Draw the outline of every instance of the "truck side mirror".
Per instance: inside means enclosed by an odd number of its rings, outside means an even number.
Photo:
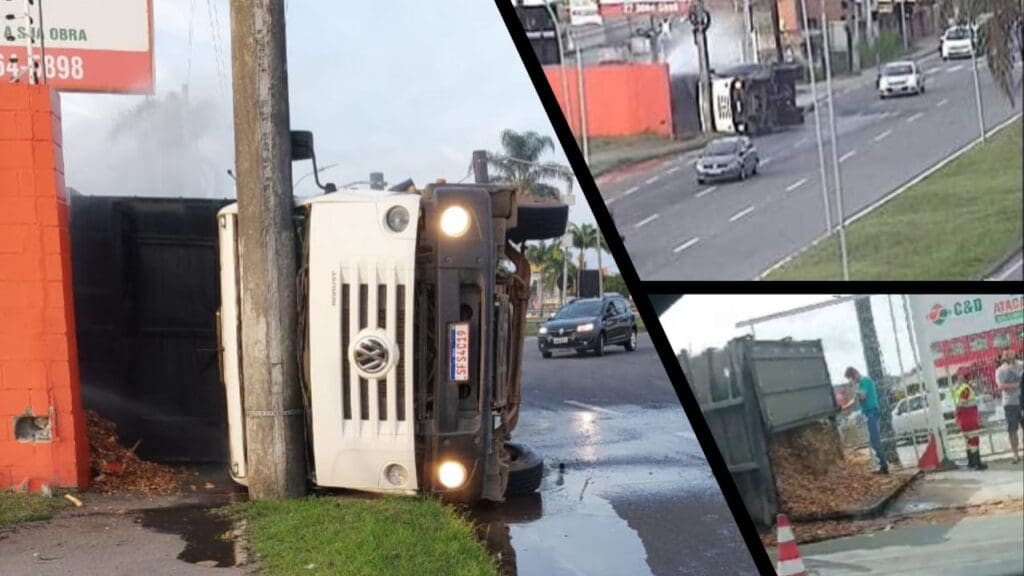
[[[290,131],[291,151],[291,161],[298,161],[312,159],[314,156],[314,150],[313,133],[310,131]]]

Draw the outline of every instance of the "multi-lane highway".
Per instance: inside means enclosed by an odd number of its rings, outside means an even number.
[[[812,113],[808,113],[804,126],[754,139],[761,158],[760,175],[743,182],[697,185],[694,168],[697,153],[689,153],[598,181],[601,191],[641,277],[646,280],[747,280],[756,278],[767,269],[826,233],[825,211]],[[866,71],[860,78],[837,83],[835,94],[836,127],[845,214],[847,218],[865,210],[980,136],[971,60],[943,62],[933,52],[918,60],[926,75],[926,94],[879,101],[874,89],[874,74]],[[1020,114],[996,87],[984,62],[978,63],[986,129],[992,131]],[[829,202],[836,222],[832,168],[825,105],[822,101],[822,124],[828,167]],[[1020,267],[1008,276],[1020,278]],[[1018,84],[1017,101],[1022,101]],[[1020,76],[1020,63],[1014,73]]]

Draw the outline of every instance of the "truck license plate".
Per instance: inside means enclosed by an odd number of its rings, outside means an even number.
[[[449,325],[449,348],[450,352],[449,359],[449,380],[457,382],[469,381],[469,323],[454,323]]]
[[[564,344],[568,343],[568,337],[554,337],[556,338],[552,338],[552,343],[557,345],[560,344]]]

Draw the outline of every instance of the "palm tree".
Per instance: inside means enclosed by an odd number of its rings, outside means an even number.
[[[554,152],[555,148],[552,138],[533,131],[519,132],[507,128],[501,132],[502,151],[489,154],[489,164],[495,174],[495,181],[513,184],[524,195],[542,198],[558,199],[559,193],[557,188],[544,181],[556,179],[563,180],[573,172],[567,167],[556,163],[540,161],[547,151]]]
[[[596,246],[598,234],[596,227],[588,223],[580,224],[570,223],[570,233],[572,236],[572,247],[578,250],[578,255],[576,277],[576,295],[579,296],[580,280],[580,275],[581,271],[586,269],[586,264],[585,259],[586,251]]]
[[[976,22],[981,15],[991,16],[980,25],[980,32],[985,41],[982,47],[987,58],[990,72],[1003,93],[1015,107],[1014,93],[1020,82],[1015,87],[1014,78],[1014,52],[1019,51],[1020,57],[1024,60],[1024,10],[1018,0],[941,0],[940,13],[946,18],[956,18],[962,23]]]
[[[544,306],[544,295],[546,290],[554,290],[557,286],[557,282],[562,270],[562,251],[557,241],[547,242],[541,242],[526,244],[526,256],[532,267],[540,269],[541,279],[539,285],[540,311],[543,318]]]

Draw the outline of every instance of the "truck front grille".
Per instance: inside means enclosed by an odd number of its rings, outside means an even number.
[[[411,337],[407,327],[411,325],[406,283],[394,269],[361,269],[366,277],[360,277],[359,268],[344,270],[341,288],[341,303],[342,412],[344,421],[404,422],[407,417],[405,405],[408,361],[407,357],[411,352]],[[382,378],[367,378],[360,374],[349,352],[353,340],[365,329],[384,330],[389,340],[397,344],[397,363]]]

